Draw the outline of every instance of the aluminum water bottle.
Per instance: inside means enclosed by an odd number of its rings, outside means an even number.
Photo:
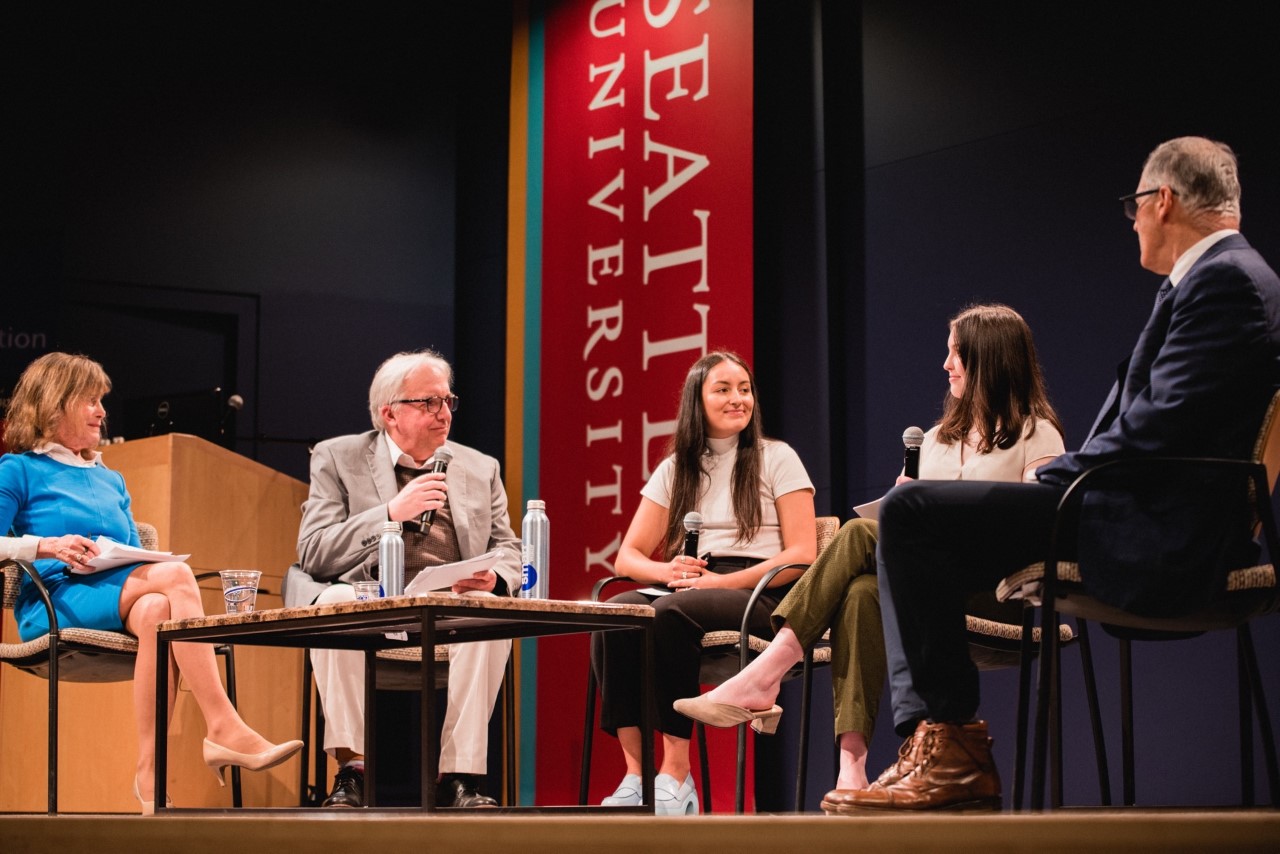
[[[545,511],[545,502],[541,500],[528,500],[527,510],[522,523],[522,584],[520,592],[521,598],[547,599],[549,592],[549,520]]]
[[[379,576],[384,597],[398,596],[404,594],[404,545],[401,532],[403,527],[400,522],[390,521],[384,523],[378,549]]]

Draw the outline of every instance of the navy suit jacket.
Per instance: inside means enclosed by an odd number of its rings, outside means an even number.
[[[1065,486],[1086,470],[1110,460],[1146,456],[1186,456],[1249,459],[1268,404],[1280,383],[1280,279],[1240,234],[1221,239],[1199,258],[1173,292],[1155,307],[1129,358],[1120,367],[1119,378],[1083,446],[1056,459],[1036,471],[1040,481]],[[1112,603],[1153,613],[1174,610],[1167,573],[1180,568],[1160,567],[1150,583],[1134,577],[1143,561],[1137,553],[1152,543],[1180,542],[1188,557],[1187,578],[1199,573],[1195,584],[1176,583],[1186,604],[1197,596],[1220,589],[1215,578],[1205,578],[1204,568],[1190,566],[1207,554],[1227,551],[1238,562],[1246,547],[1239,527],[1229,533],[1236,541],[1223,543],[1221,530],[1209,521],[1221,502],[1206,490],[1200,504],[1163,517],[1159,508],[1111,508],[1101,513],[1095,533],[1097,556],[1108,564],[1095,572],[1093,592]],[[1082,576],[1089,573],[1085,554],[1080,555]],[[1112,496],[1110,500],[1124,503],[1124,496]],[[1160,600],[1142,605],[1143,597]]]

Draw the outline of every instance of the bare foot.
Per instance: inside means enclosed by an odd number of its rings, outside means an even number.
[[[837,783],[837,789],[854,790],[867,789],[869,782],[866,773],[867,742],[865,734],[855,732],[844,732],[838,736],[839,758],[839,771]]]
[[[222,747],[244,754],[257,754],[276,746],[240,721],[238,725],[230,724],[220,727],[210,727],[207,736],[209,740]]]
[[[776,682],[766,681],[760,682],[755,679],[750,667],[726,681],[705,695],[712,701],[734,705],[751,710],[768,709],[773,705],[780,691],[780,685]]]
[[[869,784],[864,768],[858,769],[842,769],[836,782],[836,789],[845,790],[862,790],[867,788]]]

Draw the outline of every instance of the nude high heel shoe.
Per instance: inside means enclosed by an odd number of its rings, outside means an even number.
[[[203,742],[203,757],[206,764],[215,775],[221,785],[226,786],[222,770],[228,766],[236,766],[253,771],[265,770],[286,760],[304,746],[301,740],[292,740],[279,744],[259,753],[253,754],[241,753],[222,746],[205,738]]]
[[[675,700],[672,708],[685,716],[708,725],[719,727],[733,727],[748,721],[752,729],[763,734],[775,734],[783,709],[775,704],[770,709],[753,710],[731,704],[712,701],[703,696]]]
[[[149,801],[143,800],[140,794],[140,789],[136,775],[133,782],[133,793],[135,797],[139,802],[141,806],[141,815],[145,816],[154,815],[154,799]],[[166,808],[172,808],[173,804],[172,799],[166,795]]]

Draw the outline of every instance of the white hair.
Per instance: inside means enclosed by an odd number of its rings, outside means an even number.
[[[387,405],[400,398],[404,384],[408,376],[419,368],[430,366],[442,371],[451,389],[453,377],[451,365],[438,353],[429,349],[397,353],[383,362],[376,371],[369,390],[369,408],[372,424],[377,431],[386,431],[386,424],[380,413],[381,406]]]

